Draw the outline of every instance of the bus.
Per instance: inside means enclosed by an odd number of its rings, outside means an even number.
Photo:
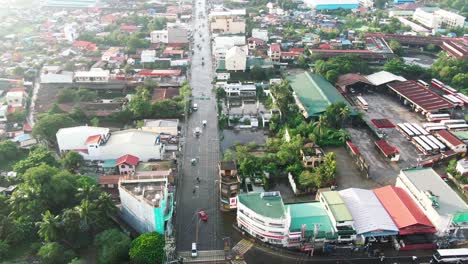
[[[440,124],[444,125],[455,124],[466,124],[466,121],[462,119],[451,119],[449,120],[444,120],[440,121]]]
[[[431,126],[429,127],[424,128],[429,132],[429,133],[438,131],[443,130],[447,130],[447,127],[445,126]]]
[[[449,129],[447,130],[456,130],[463,131],[468,130],[468,124],[449,124],[445,126]]]
[[[429,132],[427,131],[418,124],[414,123],[411,123],[412,126],[416,129],[423,135],[429,135]]]
[[[458,91],[450,86],[446,85],[444,85],[441,89],[446,93],[452,95],[457,93]]]
[[[428,155],[432,153],[433,151],[434,150],[419,137],[413,137],[412,143],[422,152],[426,155]]]
[[[420,136],[419,138],[425,143],[433,149],[433,151],[437,152],[441,150],[440,149],[438,145],[433,142],[425,136]]]
[[[438,145],[438,146],[441,151],[445,150],[446,147],[442,142],[432,135],[427,135],[427,138],[433,142],[437,145]]]
[[[365,99],[361,96],[356,96],[357,102],[360,107],[364,110],[367,111],[368,109],[368,104]]]
[[[448,114],[428,114],[427,116],[427,120],[431,122],[437,122],[441,120],[445,120],[450,119],[450,115]]]
[[[434,78],[431,80],[431,84],[436,87],[440,89],[444,86],[444,83]]]
[[[429,84],[422,80],[418,80],[417,82],[423,86],[427,88],[429,88]]]
[[[410,130],[402,123],[398,123],[400,124],[397,124],[397,129],[409,140],[411,140],[412,137],[416,135]]]
[[[404,123],[405,126],[410,130],[417,136],[421,135],[422,133],[415,128],[409,123]]]
[[[446,94],[448,95],[443,95],[444,98],[456,106],[463,107],[465,103],[460,99],[456,96],[451,94],[450,95]]]
[[[436,253],[434,254],[431,262],[440,263],[463,263],[468,260],[468,248],[457,248],[455,249],[438,249]]]

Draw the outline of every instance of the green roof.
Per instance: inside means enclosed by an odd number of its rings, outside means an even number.
[[[260,67],[264,66],[268,66],[272,67],[273,65],[274,64],[270,61],[266,61],[262,58],[247,58],[247,66],[245,66],[249,69],[255,66],[260,66]]]
[[[284,206],[290,210],[291,218],[290,232],[301,232],[304,224],[306,228],[306,237],[310,237],[313,236],[314,230],[314,226],[317,225],[317,231],[316,239],[320,239],[324,238],[331,239],[337,237],[329,217],[328,216],[323,205],[319,202],[313,202],[309,203],[304,203],[288,204]]]
[[[337,191],[328,191],[326,192],[322,192],[322,196],[326,202],[330,210],[334,217],[337,222],[344,221],[351,221],[353,220],[352,216],[343,200]]]
[[[325,111],[327,107],[333,103],[342,102],[346,103],[349,107],[348,103],[345,99],[331,83],[319,75],[306,72],[288,77],[291,86],[297,97],[309,116],[317,117]]]
[[[103,168],[112,168],[116,166],[116,159],[107,159],[109,160],[105,160],[102,165]]]
[[[461,212],[463,213],[459,213],[455,215],[454,214],[453,222],[457,224],[460,223],[464,223],[468,222],[468,212]]]
[[[458,138],[463,141],[466,140],[468,140],[468,131],[449,131],[453,134]]]
[[[264,193],[257,193],[241,194],[238,196],[239,202],[256,213],[266,217],[273,218],[282,218],[286,216],[286,213],[281,196],[277,193],[273,192],[268,192]]]
[[[217,72],[222,72],[226,71],[225,64],[225,60],[220,60],[222,59],[218,60],[218,65],[216,71]]]

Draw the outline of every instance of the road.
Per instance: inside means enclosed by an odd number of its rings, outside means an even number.
[[[191,49],[195,51],[191,59],[191,78],[190,83],[193,90],[193,103],[198,104],[198,111],[194,111],[188,118],[184,135],[184,141],[182,145],[182,167],[177,184],[177,191],[175,227],[177,251],[191,251],[191,242],[197,242],[198,250],[218,250],[223,249],[223,216],[219,208],[219,199],[218,164],[220,152],[215,95],[212,91],[212,66],[210,46],[210,38],[208,26],[208,19],[205,0],[200,0],[195,3],[193,15],[192,28],[194,35]],[[197,213],[202,210],[208,214],[208,221],[204,222],[200,220]],[[203,130],[199,137],[195,137],[193,132],[197,126]],[[207,127],[202,129],[202,120],[207,120]],[[193,166],[190,161],[195,158],[199,161]],[[199,176],[200,184],[196,181]]]
[[[36,102],[38,92],[40,88],[40,79],[41,78],[37,77],[34,82],[33,86],[32,97],[27,118],[27,122],[29,123],[31,127],[33,127],[35,123],[35,116],[34,118],[35,110],[35,100]]]

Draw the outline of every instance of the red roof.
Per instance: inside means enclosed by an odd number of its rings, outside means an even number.
[[[188,46],[188,43],[169,43],[165,45],[168,47],[183,47]]]
[[[422,233],[435,233],[436,231],[433,225],[418,206],[415,203],[405,190],[391,185],[372,190],[375,194],[391,217],[392,219],[399,229],[400,235],[404,235]]]
[[[104,175],[99,177],[98,182],[101,185],[105,185],[112,184],[117,185],[120,179],[124,177],[123,175]]]
[[[385,156],[388,156],[392,154],[399,153],[398,149],[395,147],[389,144],[387,141],[383,140],[379,140],[375,142],[375,144],[382,152]]]
[[[274,43],[270,45],[270,49],[271,51],[280,52],[281,50],[280,44],[276,43]]]
[[[445,130],[441,130],[436,133],[437,136],[438,134],[438,137],[444,141],[445,141],[453,146],[458,146],[464,144],[464,143],[450,132]]]
[[[116,167],[117,165],[126,164],[136,166],[138,164],[139,160],[139,158],[135,156],[128,154],[117,159],[116,163]]]
[[[96,50],[97,49],[97,45],[94,43],[86,41],[76,41],[71,45],[74,47],[86,49],[92,51]]]
[[[406,81],[388,84],[387,86],[394,91],[426,112],[434,112],[438,110],[443,109],[454,108],[453,104],[437,94],[414,81]]]
[[[394,128],[395,126],[390,120],[386,119],[371,119],[371,122],[378,128]]]
[[[360,82],[368,84],[370,84],[370,82],[363,76],[359,74],[353,73],[347,73],[349,74],[340,75],[338,78],[336,85],[340,87],[344,87],[350,85]]]
[[[304,52],[304,48],[292,48],[291,47],[290,52],[299,53],[303,53]]]
[[[8,91],[8,93],[11,92],[25,92],[26,90],[27,89],[23,87],[19,87],[17,88],[13,88]]]
[[[298,53],[292,52],[281,52],[281,56],[289,56],[294,57],[299,55]]]
[[[138,75],[143,76],[161,77],[166,76],[180,76],[182,72],[181,69],[176,69],[172,70],[170,69],[164,69],[162,70],[143,70],[138,73]]]
[[[139,28],[137,26],[133,25],[122,25],[121,27],[120,25],[120,30],[124,31],[128,31],[130,32],[135,31]]]
[[[92,135],[94,136],[89,136],[85,142],[86,145],[91,144],[95,144],[99,143],[100,138],[101,140],[101,135]]]
[[[347,141],[346,143],[353,153],[355,155],[361,154],[360,153],[360,152],[356,145],[354,145],[351,141]]]
[[[319,45],[319,49],[328,50],[331,48],[331,45],[327,43],[323,43]]]

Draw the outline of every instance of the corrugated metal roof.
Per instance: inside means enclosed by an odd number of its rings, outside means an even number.
[[[337,191],[329,191],[325,192],[322,192],[322,195],[327,204],[331,211],[336,221],[340,222],[341,221],[350,221],[354,220],[346,205],[341,197]]]
[[[368,190],[356,188],[350,188],[338,192],[344,201],[352,215],[354,220],[354,226],[358,234],[369,235],[369,234],[373,235],[372,232],[380,233],[383,232],[386,234],[391,233],[398,234],[398,229],[389,215],[372,190]]]

